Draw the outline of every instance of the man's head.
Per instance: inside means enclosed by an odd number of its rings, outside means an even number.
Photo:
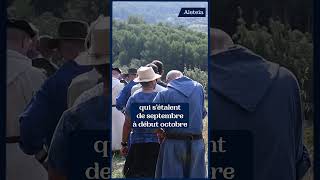
[[[160,75],[155,73],[152,67],[148,67],[144,66],[146,67],[140,67],[137,72],[138,76],[134,81],[140,83],[142,85],[142,89],[145,90],[147,90],[154,89],[156,85],[156,80],[162,76]]]
[[[173,80],[183,77],[183,73],[177,70],[172,70],[168,72],[166,78],[167,83],[168,83]]]
[[[83,65],[89,65],[94,66],[97,71],[102,77],[104,84],[105,94],[108,96],[110,87],[109,88],[110,76],[110,55],[109,35],[110,25],[109,27],[110,21],[110,17],[100,16],[90,25],[90,34],[86,38],[82,45],[86,47],[86,51],[81,53],[75,60],[78,64]]]
[[[69,20],[65,20],[67,21],[63,21],[59,24],[58,31],[58,37],[57,37],[53,39],[49,40],[51,50],[57,48],[64,60],[74,60],[79,54],[81,52],[85,50],[85,40],[87,36],[88,30],[88,24],[85,22],[81,21]]]
[[[113,77],[117,79],[121,79],[121,70],[118,68],[112,68],[112,77]]]
[[[129,82],[133,80],[137,77],[137,69],[133,68],[129,68],[131,69],[128,69],[128,78],[127,76],[128,82]]]
[[[157,75],[158,73],[159,75],[158,67],[154,64],[150,63],[152,64],[147,64],[146,67],[151,67]]]
[[[219,29],[213,28],[211,28],[210,31],[210,35],[211,51],[211,55],[214,55],[227,50],[231,47],[234,46],[234,43],[232,39],[228,34],[223,31]]]
[[[163,63],[159,60],[156,60],[152,61],[152,64],[155,64],[157,66],[158,70],[158,74],[163,75],[164,71],[163,67]]]
[[[78,56],[80,52],[84,51],[84,41],[80,40],[70,40],[64,39],[66,40],[60,40],[59,43],[58,50],[65,61],[66,60],[73,60]]]
[[[53,50],[49,48],[49,42],[52,38],[53,37],[46,35],[42,35],[44,36],[40,36],[39,39],[37,49],[41,54],[44,58],[49,59],[52,57],[53,51]]]
[[[31,49],[32,45],[32,39],[36,36],[36,32],[33,26],[29,23],[23,20],[9,19],[7,22],[7,48],[18,52],[26,56],[28,51]]]

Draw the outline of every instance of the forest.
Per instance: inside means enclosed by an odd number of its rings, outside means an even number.
[[[153,60],[161,60],[164,64],[165,73],[171,70],[176,69],[184,72],[193,78],[194,78],[206,87],[207,83],[208,44],[208,34],[191,30],[189,28],[160,23],[156,24],[148,24],[140,17],[130,16],[127,21],[120,21],[114,20],[113,23],[112,45],[113,49],[113,66],[122,68],[124,70],[128,68],[138,68],[149,63]]]

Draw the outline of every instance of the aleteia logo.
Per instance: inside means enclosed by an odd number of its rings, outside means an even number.
[[[178,17],[206,17],[206,8],[182,8],[180,12]]]
[[[193,11],[189,10],[185,10],[184,13],[184,15],[202,15],[205,13],[203,11],[199,10],[198,11],[192,10]]]

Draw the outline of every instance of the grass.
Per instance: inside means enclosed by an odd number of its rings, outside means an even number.
[[[306,146],[309,152],[311,161],[312,163],[313,164],[314,154],[313,136],[314,135],[313,130],[313,125],[305,125],[304,130],[304,143]],[[312,166],[307,173],[303,179],[304,180],[313,180],[313,166],[312,164]]]

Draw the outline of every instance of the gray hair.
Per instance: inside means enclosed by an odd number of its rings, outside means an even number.
[[[183,73],[177,70],[172,70],[168,72],[166,76],[166,81],[169,82],[176,79],[183,77]]]

